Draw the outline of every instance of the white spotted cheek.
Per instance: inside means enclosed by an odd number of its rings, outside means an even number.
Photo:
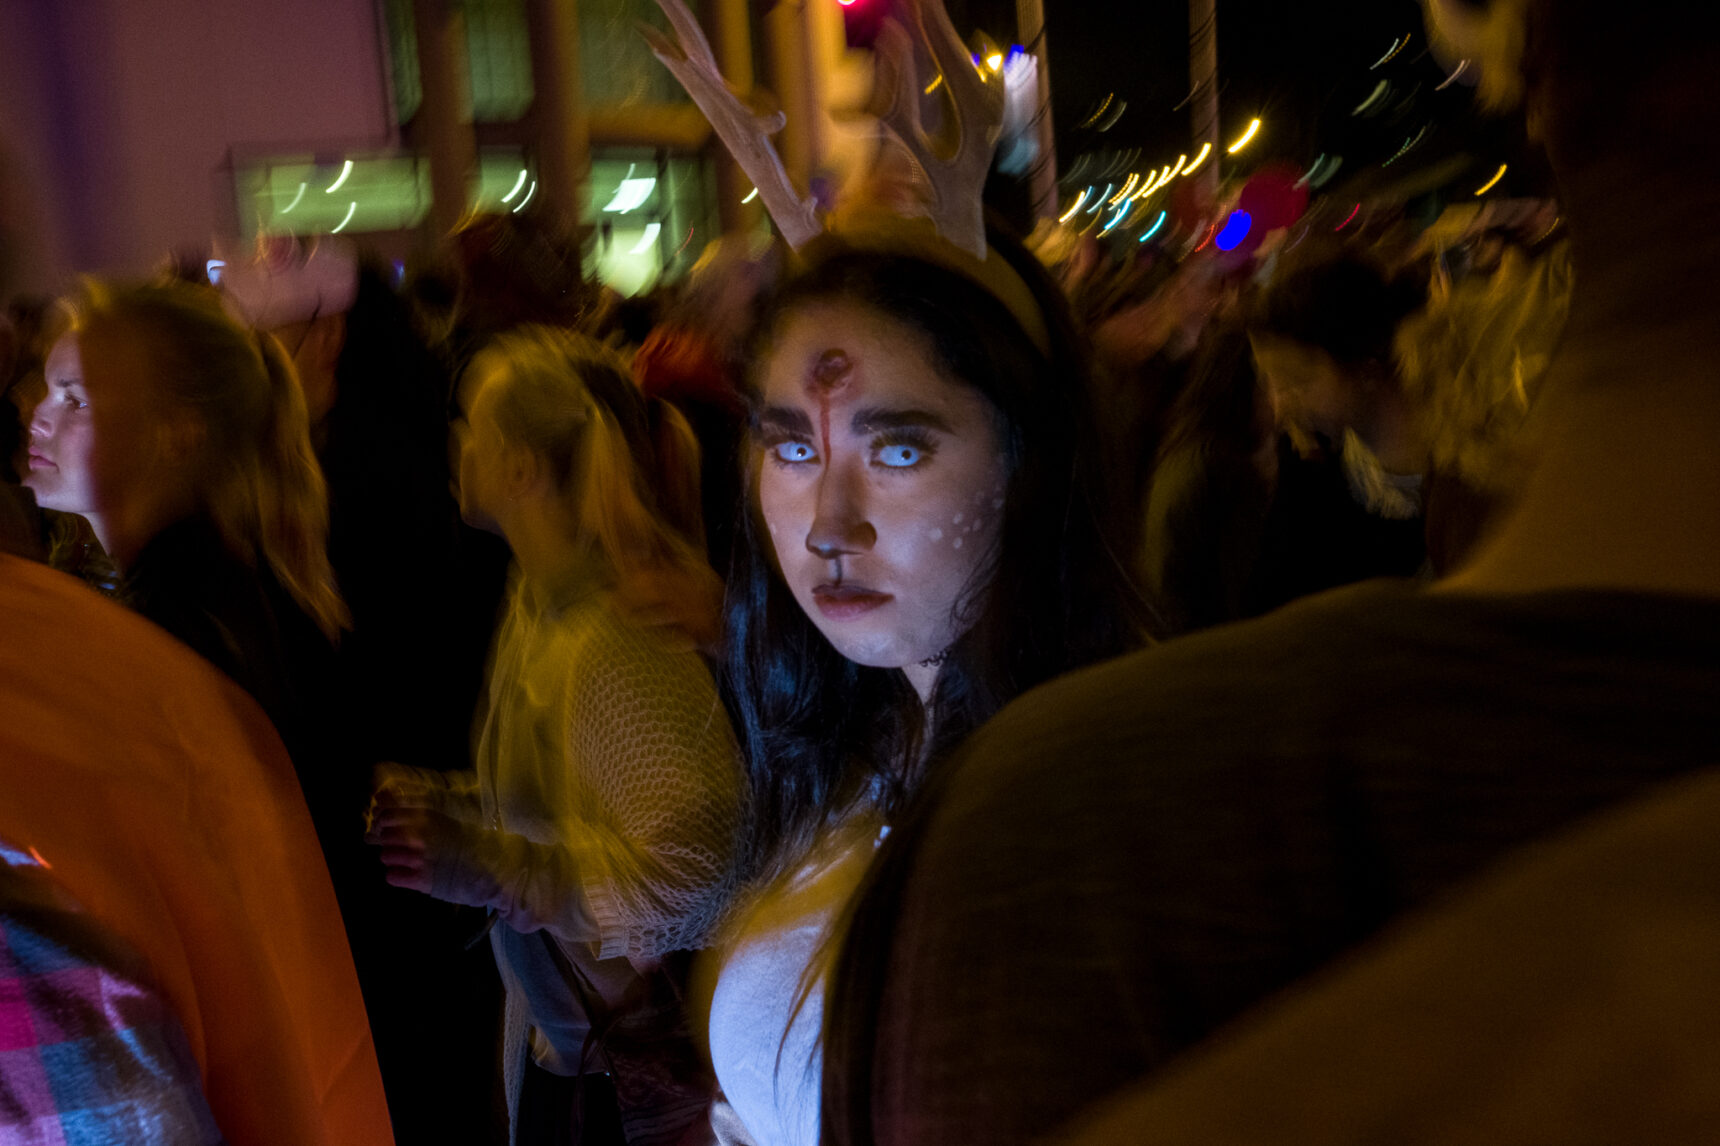
[[[944,531],[940,528],[932,528],[927,535],[930,540],[934,542],[938,542],[942,540],[944,536]]]

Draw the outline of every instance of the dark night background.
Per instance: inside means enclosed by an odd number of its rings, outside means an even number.
[[[1344,165],[1323,190],[1367,193],[1392,185],[1446,184],[1461,192],[1478,172],[1482,183],[1502,162],[1512,164],[1502,194],[1539,194],[1547,191],[1535,153],[1524,144],[1518,120],[1479,115],[1472,107],[1473,90],[1460,82],[1435,92],[1446,74],[1428,51],[1421,5],[1414,0],[1217,0],[1221,141],[1233,140],[1255,115],[1264,120],[1262,131],[1246,152],[1225,164],[1228,175],[1279,157],[1306,169],[1320,153],[1344,156]],[[1084,153],[1141,152],[1129,169],[1157,167],[1190,150],[1190,108],[1181,104],[1189,93],[1187,0],[1155,0],[1132,4],[1083,0],[1044,0],[1060,176]],[[1014,43],[1017,24],[1013,0],[945,0],[957,29],[984,31],[1000,44]],[[1104,133],[1083,126],[1111,93],[1128,107]],[[1365,116],[1351,115],[1384,79],[1390,92]],[[1412,40],[1389,63],[1370,69],[1406,33]],[[1412,150],[1381,167],[1424,127],[1429,128]]]

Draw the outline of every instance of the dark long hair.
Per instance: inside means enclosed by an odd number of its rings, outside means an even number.
[[[961,606],[976,620],[951,648],[927,711],[901,671],[860,666],[841,656],[810,621],[776,572],[756,501],[756,458],[729,581],[725,686],[744,744],[752,798],[745,870],[749,878],[772,874],[802,855],[825,825],[874,798],[888,817],[901,808],[922,762],[936,760],[1021,691],[1075,667],[1119,653],[1136,644],[1145,626],[1122,563],[1108,544],[1110,516],[1090,469],[1096,457],[1085,356],[1058,290],[1028,252],[999,236],[993,236],[994,258],[1003,257],[1029,284],[1051,328],[1051,354],[1040,352],[1002,303],[968,278],[921,259],[852,249],[828,238],[811,252],[810,267],[789,281],[767,309],[755,363],[766,359],[770,340],[790,314],[814,302],[838,300],[864,306],[922,333],[932,345],[941,374],[982,393],[996,411],[1007,457],[1003,519],[994,554]]]

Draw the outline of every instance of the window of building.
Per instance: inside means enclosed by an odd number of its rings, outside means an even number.
[[[510,122],[520,119],[529,109],[534,95],[529,34],[524,0],[460,0],[465,27],[473,120],[480,122]]]
[[[600,148],[593,151],[585,224],[592,229],[584,257],[587,271],[623,295],[634,296],[662,281],[676,279],[686,272],[706,245],[719,235],[712,173],[704,157],[641,148]]]
[[[241,165],[235,173],[240,231],[247,240],[261,231],[298,234],[344,233],[351,234],[404,231],[419,225],[428,213],[432,197],[428,160],[417,155],[351,156],[333,161],[304,156],[270,157]],[[486,149],[480,156],[478,174],[472,190],[472,204],[481,211],[526,210],[536,195],[535,173],[519,148]]]

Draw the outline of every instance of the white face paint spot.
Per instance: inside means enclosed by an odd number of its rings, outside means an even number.
[[[963,539],[958,537],[954,540],[953,545],[957,549],[961,548],[963,543]]]
[[[929,534],[930,539],[934,541],[938,541],[942,539],[943,535],[943,531],[938,528],[933,528]]]
[[[1002,498],[994,498],[991,503],[993,510],[1001,509],[1004,503]]]
[[[956,524],[961,524],[965,515],[961,513],[954,514],[953,523]]]

